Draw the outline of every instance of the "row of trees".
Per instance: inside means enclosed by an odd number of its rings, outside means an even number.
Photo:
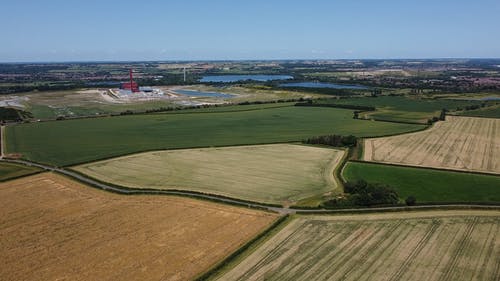
[[[318,144],[331,146],[338,147],[352,147],[356,146],[357,142],[357,138],[355,136],[351,135],[347,136],[337,135],[325,135],[321,136],[318,136],[309,138],[305,140],[303,140],[303,143],[309,144],[313,144],[317,145]]]
[[[363,180],[356,181],[349,181],[344,184],[345,197],[334,198],[323,203],[325,207],[343,207],[356,206],[367,207],[379,205],[397,205],[400,201],[399,196],[395,190],[386,184],[376,183],[369,183]],[[410,206],[416,204],[416,198],[413,196],[409,196],[405,201],[406,204]]]

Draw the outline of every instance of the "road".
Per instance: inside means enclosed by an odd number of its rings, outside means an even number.
[[[496,205],[482,205],[464,204],[442,205],[399,206],[393,207],[359,208],[331,210],[333,209],[305,209],[276,207],[254,202],[247,202],[213,195],[197,193],[187,191],[167,190],[136,189],[132,188],[124,188],[111,185],[97,181],[93,179],[67,169],[32,162],[24,160],[10,160],[0,159],[0,161],[22,164],[23,165],[38,167],[44,170],[55,172],[65,175],[92,186],[107,191],[127,195],[143,195],[147,194],[154,195],[171,195],[186,196],[243,206],[245,207],[263,209],[283,215],[290,214],[298,214],[327,213],[336,214],[349,213],[403,211],[442,209],[495,209],[500,210],[500,206]]]

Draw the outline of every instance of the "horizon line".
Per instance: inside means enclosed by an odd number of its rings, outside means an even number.
[[[45,64],[68,63],[139,63],[150,62],[161,63],[190,62],[249,62],[272,61],[381,61],[385,60],[394,61],[417,60],[469,60],[500,60],[500,57],[422,57],[418,58],[313,58],[299,58],[293,59],[289,58],[285,59],[216,59],[191,59],[151,60],[61,60],[33,61],[0,61],[0,64],[29,64],[38,63]]]

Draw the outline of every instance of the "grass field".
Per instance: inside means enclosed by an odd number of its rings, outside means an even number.
[[[488,107],[476,110],[465,111],[458,113],[461,115],[466,116],[477,117],[496,118],[500,118],[500,104],[496,106]]]
[[[333,176],[334,169],[341,161],[345,151],[299,145],[277,144],[273,145],[249,146],[159,151],[132,155],[78,166],[73,169],[98,179],[118,185],[137,188],[172,189],[180,189],[221,195],[246,200],[276,204],[290,205],[299,200],[334,191],[338,186]]]
[[[39,168],[33,167],[4,162],[0,162],[0,181],[4,181],[13,178],[21,177],[22,176],[32,174],[37,172],[41,170]]]
[[[276,219],[276,214],[178,197],[156,196],[125,196],[108,193],[85,186],[58,175],[45,173],[0,184],[0,238],[0,279],[5,280],[189,280],[207,270],[261,232]]]
[[[436,99],[414,98],[399,96],[381,96],[375,98],[371,97],[349,98],[318,101],[318,103],[328,103],[352,105],[368,106],[377,107],[375,112],[365,112],[362,117],[369,118],[373,118],[380,120],[427,123],[427,120],[435,116],[439,117],[440,113],[443,108],[454,110],[458,107],[464,107],[468,105],[476,105],[482,103],[478,101],[464,100]]]
[[[366,139],[364,145],[364,160],[370,161],[430,167],[494,173],[500,173],[500,119],[447,116],[446,121],[436,123],[432,128],[425,131],[409,134],[382,138]]]
[[[47,122],[10,126],[6,128],[7,153],[20,152],[25,159],[59,165],[68,165],[147,150],[234,145],[297,141],[316,135],[333,134],[364,136],[376,136],[401,133],[420,129],[424,126],[417,125],[357,120],[352,118],[352,111],[348,110],[328,108],[296,107],[286,107],[234,112],[177,114],[156,114]]]
[[[355,181],[353,180],[363,179],[369,182],[375,182],[387,184],[394,188],[398,193],[400,197],[404,199],[411,195],[416,197],[418,203],[462,202],[479,202],[500,203],[500,177],[492,175],[471,174],[467,173],[444,171],[410,167],[401,167],[370,163],[349,162],[345,167],[343,171],[343,176],[346,180]]]
[[[440,280],[492,280],[499,280],[500,274],[498,266],[500,262],[500,211],[435,211],[425,212],[339,216],[300,216],[291,222],[277,234],[268,240],[218,280],[377,280],[423,280],[427,281]]]

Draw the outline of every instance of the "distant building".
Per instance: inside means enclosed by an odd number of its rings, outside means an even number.
[[[134,93],[140,91],[137,83],[133,81],[133,76],[132,69],[129,70],[130,82],[122,83],[121,88],[121,89],[126,90],[128,90]]]

